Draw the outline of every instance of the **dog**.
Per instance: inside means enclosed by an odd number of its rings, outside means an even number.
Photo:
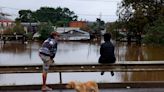
[[[69,82],[66,86],[66,88],[72,88],[76,90],[76,92],[99,92],[98,86],[96,82],[94,81],[81,82],[77,81],[73,81]]]

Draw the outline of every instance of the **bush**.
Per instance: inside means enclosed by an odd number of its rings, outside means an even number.
[[[30,32],[25,35],[27,38],[27,40],[32,40],[33,36],[34,35]]]
[[[11,30],[7,29],[8,30],[4,30],[3,33],[3,34],[8,35],[13,35],[15,33]]]

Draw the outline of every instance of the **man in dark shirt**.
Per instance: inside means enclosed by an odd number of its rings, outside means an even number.
[[[111,34],[109,33],[105,33],[104,36],[104,40],[105,42],[101,44],[100,50],[100,54],[99,63],[115,63],[116,60],[114,52],[114,47],[110,40],[111,38]],[[113,71],[111,71],[111,75],[113,76],[114,75]],[[105,74],[104,73],[104,72],[105,71],[101,72],[101,75]]]

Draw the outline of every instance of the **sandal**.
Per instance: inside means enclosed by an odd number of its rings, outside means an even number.
[[[46,87],[42,87],[41,91],[42,90],[43,91],[51,91],[53,89],[47,86]]]

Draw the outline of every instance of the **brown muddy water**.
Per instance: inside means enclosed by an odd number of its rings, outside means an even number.
[[[55,59],[55,63],[63,63],[61,64],[70,63],[97,63],[100,55],[99,54],[100,43],[80,42],[59,42],[58,46],[58,50]],[[42,62],[39,57],[38,54],[38,49],[40,48],[41,44],[40,42],[34,42],[22,45],[20,42],[8,42],[5,44],[2,43],[4,42],[0,42],[0,65],[25,65],[42,64]],[[134,81],[164,81],[164,72],[116,72],[114,76],[112,77],[109,72],[105,73],[105,75],[101,76],[100,73],[81,73],[77,72],[79,73],[63,73],[63,82],[65,83],[72,80],[77,80],[82,81],[93,80],[99,82],[115,82]],[[117,61],[125,62],[128,61],[151,61],[164,61],[164,46],[161,46],[143,45],[140,46],[133,43],[131,45],[127,45],[127,43],[119,43],[113,42],[115,46],[115,53]],[[24,74],[20,73],[22,74],[0,74],[0,85],[16,85],[41,84],[42,82],[41,75],[40,73],[30,74]],[[47,80],[49,84],[59,83],[59,74],[57,73],[50,73],[48,76],[48,80]]]

